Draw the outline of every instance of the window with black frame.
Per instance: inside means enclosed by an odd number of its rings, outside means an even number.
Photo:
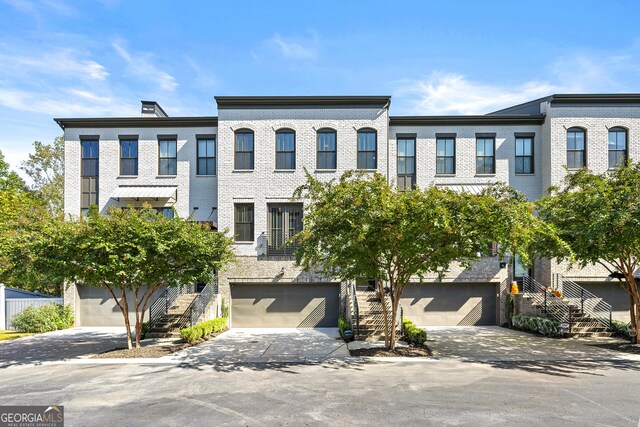
[[[534,144],[532,136],[516,136],[515,141],[515,174],[534,174]]]
[[[89,207],[98,203],[98,186],[99,164],[99,145],[97,139],[81,140],[81,213],[88,213]]]
[[[317,162],[316,169],[335,170],[337,167],[337,157],[336,153],[337,141],[337,135],[335,130],[329,129],[322,129],[317,132]]]
[[[276,134],[276,169],[286,170],[287,169],[295,169],[296,153],[296,148],[295,131],[286,129],[288,130],[279,130]]]
[[[254,135],[253,131],[247,130],[241,130],[235,132],[235,161],[234,168],[237,170],[254,170]]]
[[[586,140],[585,136],[586,134],[584,130],[580,128],[571,128],[567,130],[567,168],[572,169],[578,169],[584,167],[586,164]]]
[[[177,141],[174,139],[159,139],[159,175],[177,175]]]
[[[399,192],[415,188],[416,182],[416,172],[415,151],[416,139],[413,137],[398,137],[397,142],[397,184]]]
[[[627,131],[623,128],[610,128],[608,135],[608,167],[612,169],[623,164],[627,156]]]
[[[476,137],[476,174],[480,175],[485,174],[495,174],[495,138],[491,137]]]
[[[234,231],[235,241],[240,242],[254,242],[254,204],[243,203],[241,204],[235,204],[234,209]]]
[[[120,175],[125,176],[133,176],[138,175],[138,139],[120,139]]]
[[[285,256],[294,254],[296,246],[291,244],[287,244],[287,241],[293,236],[302,230],[303,225],[302,220],[303,212],[303,208],[302,204],[270,204],[268,207],[268,236],[267,255],[281,255]]]
[[[216,174],[216,151],[215,138],[211,137],[205,138],[197,138],[197,175],[204,176],[212,176]]]
[[[359,130],[357,136],[357,169],[372,170],[377,169],[377,132],[372,129]]]
[[[455,144],[456,140],[454,136],[441,136],[436,138],[436,174],[441,175],[454,175],[456,172],[456,164],[455,153],[456,155]]]

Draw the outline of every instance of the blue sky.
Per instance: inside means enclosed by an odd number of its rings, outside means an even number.
[[[214,95],[392,95],[391,114],[480,114],[553,93],[580,92],[640,92],[640,7],[636,1],[413,1],[272,1],[103,1],[0,0],[0,148],[15,169],[25,159],[33,140],[50,141],[61,132],[52,117],[139,116],[140,100],[157,100],[170,115],[216,115]]]

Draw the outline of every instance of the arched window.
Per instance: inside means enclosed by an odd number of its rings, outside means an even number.
[[[578,169],[586,166],[586,134],[585,129],[574,127],[567,130],[567,167],[570,169]]]
[[[254,170],[254,132],[248,129],[243,129],[235,132],[235,162],[234,166],[236,170]]]
[[[358,131],[357,150],[357,169],[373,170],[377,169],[377,132],[373,129],[363,129]]]
[[[622,165],[627,157],[627,130],[620,127],[617,127],[609,129],[608,140],[608,165],[610,169],[614,168],[617,166]]]
[[[337,168],[337,135],[335,130],[326,128],[327,129],[321,129],[317,131],[317,160],[316,169],[322,169],[333,170]]]
[[[296,153],[295,151],[296,147],[295,132],[290,129],[283,129],[276,132],[276,169],[295,169],[296,161]]]

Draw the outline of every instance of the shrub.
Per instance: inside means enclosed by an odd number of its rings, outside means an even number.
[[[627,339],[631,339],[631,337],[629,333],[630,331],[630,325],[629,323],[621,322],[623,321],[612,320],[611,325],[611,329],[615,336]]]
[[[180,332],[181,337],[186,341],[190,343],[195,343],[200,339],[214,333],[220,332],[226,329],[227,325],[227,317],[222,317],[200,323],[191,327],[183,329]]]
[[[513,316],[513,325],[515,328],[548,336],[562,336],[562,331],[558,322],[543,317],[520,315]]]
[[[225,301],[223,297],[221,300],[221,317],[224,318],[228,318],[229,316],[229,308]]]
[[[352,326],[350,324],[344,317],[340,317],[338,320],[338,324],[339,328],[341,334],[344,334],[344,331],[347,330],[352,330]]]
[[[12,320],[12,324],[18,331],[32,333],[41,333],[70,328],[74,322],[74,315],[70,305],[63,306],[52,303],[37,308],[30,306],[14,316]]]
[[[415,326],[411,321],[407,319],[403,319],[403,328],[404,332],[403,336],[405,341],[410,344],[419,346],[424,344],[427,339],[427,335],[426,331]]]

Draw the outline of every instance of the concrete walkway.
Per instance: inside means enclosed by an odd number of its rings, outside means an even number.
[[[309,362],[320,361],[333,358],[342,358],[350,356],[348,350],[337,329],[333,328],[320,328],[316,329],[233,329],[222,334],[216,338],[203,344],[180,351],[166,357],[167,359],[178,360],[184,363],[196,363],[200,364],[217,363],[270,363]]]
[[[82,327],[47,333],[0,342],[0,369],[15,365],[34,364],[40,364],[44,362],[68,360],[82,355],[97,353],[117,347],[126,347],[125,327]]]
[[[488,362],[516,362],[520,363],[591,360],[621,360],[640,359],[636,356],[624,353],[599,348],[589,344],[607,343],[608,338],[590,339],[562,339],[545,337],[495,326],[479,327],[427,327],[428,339],[427,345],[434,351],[436,356],[461,358],[469,361]]]

